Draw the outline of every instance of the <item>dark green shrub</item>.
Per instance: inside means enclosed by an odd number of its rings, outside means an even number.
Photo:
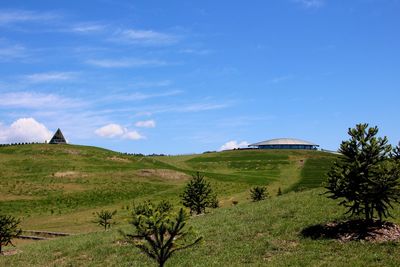
[[[262,186],[256,186],[250,189],[250,196],[252,200],[252,201],[256,202],[257,201],[265,200],[267,197],[267,188]]]
[[[0,254],[2,254],[2,250],[3,246],[12,245],[13,247],[12,239],[13,239],[17,237],[21,234],[22,230],[18,228],[18,226],[20,222],[20,220],[15,218],[15,217],[8,215],[0,215]]]

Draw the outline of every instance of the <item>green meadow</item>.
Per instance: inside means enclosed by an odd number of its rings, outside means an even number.
[[[131,231],[130,212],[133,202],[169,199],[176,207],[180,205],[180,195],[185,184],[195,171],[203,172],[218,195],[221,207],[210,211],[205,215],[192,217],[189,222],[204,238],[201,246],[177,253],[166,266],[400,266],[400,243],[371,244],[359,242],[340,243],[334,240],[314,240],[301,236],[301,230],[309,226],[344,219],[342,208],[321,194],[325,191],[322,187],[326,174],[337,155],[315,151],[276,150],[271,151],[253,150],[239,150],[197,155],[147,157],[126,155],[94,147],[66,145],[24,145],[18,146],[0,147],[0,212],[21,218],[23,230],[40,230],[66,232],[74,235],[46,241],[16,241],[16,248],[7,247],[5,251],[18,249],[18,254],[0,257],[0,266],[156,266],[137,249],[124,243],[118,230]],[[95,212],[103,209],[117,209],[116,224],[111,231],[103,232],[93,221]],[[257,185],[264,185],[268,188],[270,198],[254,204],[249,198],[249,189]],[[395,206],[394,222],[400,223],[399,207]],[[281,196],[276,196],[279,187],[285,193]]]

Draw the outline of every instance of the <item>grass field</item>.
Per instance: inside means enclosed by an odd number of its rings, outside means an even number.
[[[394,266],[400,265],[399,243],[371,244],[360,242],[341,243],[333,240],[314,240],[301,236],[300,231],[308,226],[343,218],[342,214],[343,210],[337,206],[335,202],[327,199],[320,195],[321,189],[315,189],[297,193],[293,192],[257,203],[241,203],[233,207],[217,209],[206,215],[191,218],[189,224],[202,233],[205,241],[198,247],[177,253],[167,264],[167,266]],[[120,244],[121,236],[116,229],[122,229],[129,232],[131,227],[125,225],[120,225],[108,232],[98,232],[62,238],[52,241],[45,241],[26,245],[20,248],[23,252],[12,256],[0,257],[0,266],[154,266],[156,265],[137,249],[129,245]],[[400,216],[398,208],[394,215]]]
[[[258,266],[399,266],[399,244],[365,244],[357,242],[342,244],[332,240],[310,240],[299,235],[300,231],[307,226],[342,218],[342,211],[335,202],[320,196],[322,184],[326,178],[326,173],[337,156],[317,151],[276,150],[272,151],[252,150],[241,150],[195,155],[154,157],[130,156],[94,147],[63,145],[25,145],[21,146],[0,147],[0,213],[14,215],[22,219],[22,229],[27,230],[43,230],[76,233],[74,236],[38,242],[17,241],[17,248],[23,252],[12,256],[0,257],[0,266],[152,266],[152,262],[134,248],[120,244],[117,228],[129,231],[130,210],[132,203],[149,199],[156,201],[167,199],[180,206],[179,196],[190,175],[197,171],[204,173],[218,195],[222,207],[204,216],[192,217],[189,223],[201,232],[204,237],[204,245],[176,255],[167,266],[211,266],[224,265],[241,266],[245,265]],[[102,209],[116,209],[118,223],[114,230],[100,233],[100,228],[93,223],[94,212]],[[271,198],[258,204],[249,201],[249,189],[256,185],[267,185]],[[280,197],[275,197],[279,187],[285,194]],[[234,200],[240,203],[235,206],[231,205]],[[400,216],[398,206],[395,215]]]

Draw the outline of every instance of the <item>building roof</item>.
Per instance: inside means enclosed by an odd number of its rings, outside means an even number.
[[[58,128],[56,132],[52,138],[49,143],[52,144],[65,144],[67,143],[60,129]]]
[[[275,139],[272,139],[248,145],[250,146],[254,146],[271,145],[302,145],[319,146],[319,145],[306,141],[298,139],[290,138],[279,138]]]

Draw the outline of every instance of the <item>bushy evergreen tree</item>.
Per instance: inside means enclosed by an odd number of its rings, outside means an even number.
[[[133,211],[133,219],[131,223],[135,228],[135,234],[124,234],[131,242],[148,256],[157,261],[160,267],[164,266],[165,262],[176,252],[193,246],[197,244],[201,241],[202,237],[200,237],[190,228],[186,227],[186,222],[188,217],[182,208],[175,216],[169,211],[164,210],[150,202],[146,202],[136,207],[138,208]]]
[[[204,213],[206,208],[214,206],[215,208],[215,202],[216,196],[213,192],[210,183],[206,181],[203,175],[197,172],[188,183],[185,188],[183,193],[181,196],[183,205],[190,209],[190,214],[194,213],[199,214]]]
[[[20,222],[20,220],[12,216],[8,215],[0,215],[0,254],[2,254],[2,248],[5,246],[9,245],[13,245],[12,240],[12,239],[17,237],[21,234],[22,230],[18,228],[18,226]]]
[[[252,201],[256,202],[257,201],[265,200],[267,197],[267,188],[263,186],[256,186],[250,189],[250,194]]]
[[[399,165],[390,156],[392,149],[386,137],[377,137],[378,131],[378,127],[373,127],[369,128],[368,124],[359,124],[354,128],[349,130],[350,140],[342,142],[339,151],[342,155],[339,160],[334,163],[334,165],[328,174],[328,179],[326,187],[329,198],[342,200],[339,204],[348,208],[347,213],[354,215],[364,215],[367,221],[371,221],[377,216],[381,221],[383,217],[390,216],[389,209],[393,208],[392,203],[400,201],[400,174]]]

